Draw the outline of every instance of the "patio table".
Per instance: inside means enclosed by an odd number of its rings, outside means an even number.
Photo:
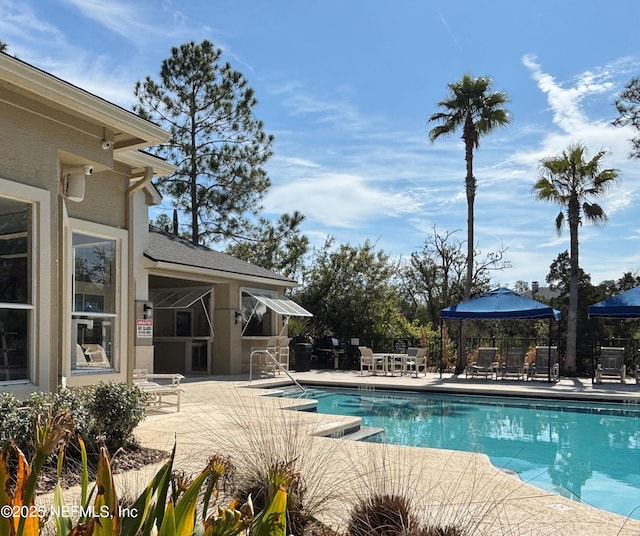
[[[399,371],[401,376],[405,373],[406,369],[407,354],[393,353],[386,353],[382,355],[384,355],[385,361],[384,360],[385,368],[385,376],[389,372],[393,377],[396,371]]]

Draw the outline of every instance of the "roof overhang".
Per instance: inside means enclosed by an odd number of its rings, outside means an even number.
[[[167,162],[161,158],[138,150],[126,150],[114,154],[114,159],[123,164],[131,168],[130,174],[131,182],[137,181],[140,177],[144,177],[148,168],[152,168],[154,176],[167,176],[174,173],[176,166]],[[148,195],[150,200],[150,205],[160,205],[162,202],[162,195],[152,182],[149,182],[144,188]]]
[[[115,151],[125,148],[147,147],[168,141],[170,134],[163,129],[129,111],[20,60],[0,52],[0,84],[16,93],[69,115],[110,130],[113,134]]]
[[[165,277],[173,277],[183,279],[197,280],[209,283],[220,283],[227,282],[231,280],[251,284],[269,285],[280,288],[294,288],[300,285],[297,282],[284,280],[276,278],[272,279],[265,277],[254,276],[235,272],[183,265],[164,261],[156,261],[145,255],[144,262],[149,274]]]
[[[127,165],[132,168],[131,173],[132,177],[143,176],[146,168],[152,166],[155,176],[165,176],[173,174],[177,166],[169,163],[163,159],[151,154],[137,150],[127,150],[125,151],[119,151],[114,155],[114,159]]]

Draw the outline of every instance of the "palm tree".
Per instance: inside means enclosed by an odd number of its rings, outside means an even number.
[[[594,198],[601,197],[612,183],[618,179],[618,171],[614,169],[600,169],[600,164],[607,151],[601,150],[586,162],[586,148],[581,144],[574,144],[565,149],[561,155],[540,160],[540,177],[531,189],[538,200],[553,202],[562,208],[555,221],[557,231],[560,235],[565,219],[565,214],[570,233],[570,271],[569,300],[567,324],[567,343],[565,365],[566,372],[571,374],[576,372],[576,345],[579,269],[579,252],[578,229],[583,219],[596,224],[605,224],[608,219],[602,207],[590,201]]]
[[[491,80],[486,77],[473,78],[465,74],[459,82],[447,84],[451,93],[436,105],[445,110],[431,115],[428,121],[438,123],[429,133],[429,138],[432,143],[441,136],[452,134],[462,127],[462,139],[464,140],[466,169],[465,186],[467,201],[467,252],[464,300],[470,299],[473,278],[474,240],[474,204],[476,192],[476,180],[473,173],[473,153],[479,146],[480,137],[491,132],[497,127],[507,125],[510,121],[509,112],[503,106],[509,101],[505,92],[491,92]],[[462,347],[458,353],[457,372],[462,371]]]

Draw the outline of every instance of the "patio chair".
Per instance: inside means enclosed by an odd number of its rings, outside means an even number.
[[[525,364],[526,348],[523,346],[512,346],[507,348],[504,361],[500,369],[502,380],[507,376],[515,376],[518,380],[526,378],[525,373]]]
[[[112,367],[104,349],[100,344],[85,344],[81,346],[87,362],[83,366],[104,367],[108,368]]]
[[[378,370],[384,371],[384,357],[380,356],[376,356],[370,348],[363,346],[359,346],[358,348],[360,352],[360,366],[361,374],[362,376],[365,368],[373,374],[375,375]]]
[[[557,346],[536,346],[535,362],[528,368],[527,375],[528,379],[535,379],[539,378],[548,380],[550,376],[551,381],[559,381],[559,364],[557,358]]]
[[[278,360],[278,337],[272,336],[267,341],[266,346],[256,347],[251,347],[250,360],[250,380],[254,371],[261,375],[267,375],[271,374],[275,376],[275,372],[278,367],[275,360]]]
[[[496,360],[497,351],[497,347],[484,347],[478,348],[477,353],[476,360],[468,364],[465,370],[465,377],[478,375],[483,373],[486,379],[490,376],[492,379],[495,372],[497,375],[498,364]]]
[[[595,373],[595,383],[601,383],[603,379],[612,380],[620,380],[621,383],[625,383],[626,369],[624,362],[625,347],[601,347],[598,362]]]
[[[276,359],[285,370],[289,370],[289,363],[290,351],[289,344],[291,339],[289,337],[279,336],[276,341]],[[278,366],[277,371],[280,375],[281,370]]]
[[[76,344],[76,350],[75,354],[76,360],[76,367],[84,367],[88,366],[89,363],[83,349],[80,344]]]
[[[418,377],[418,373],[421,367],[426,377],[427,367],[427,348],[418,348],[410,347],[407,351],[407,356],[405,360],[405,373],[415,372],[415,377]]]

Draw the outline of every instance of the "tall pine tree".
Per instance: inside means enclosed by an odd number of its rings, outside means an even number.
[[[271,184],[263,166],[272,154],[273,137],[265,133],[263,123],[253,116],[257,101],[246,79],[228,63],[221,63],[222,51],[206,40],[199,44],[192,42],[172,48],[171,56],[162,62],[159,82],[154,81],[150,76],[136,84],[134,93],[139,102],[133,107],[135,112],[168,130],[172,136],[167,145],[159,148],[158,153],[177,166],[175,174],[158,180],[157,185],[161,192],[173,198],[177,208],[191,218],[186,227],[193,243],[206,244],[224,239],[241,237],[251,227],[250,219],[260,213],[262,196]]]

